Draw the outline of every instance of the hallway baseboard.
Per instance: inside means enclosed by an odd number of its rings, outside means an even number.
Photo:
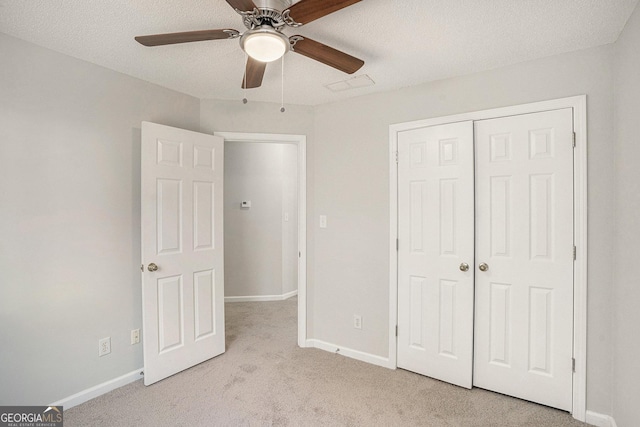
[[[294,291],[280,295],[249,296],[225,296],[225,303],[242,302],[256,302],[277,301],[281,301],[286,300],[297,295],[299,291],[295,290]]]

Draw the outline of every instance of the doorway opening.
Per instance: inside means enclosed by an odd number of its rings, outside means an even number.
[[[281,300],[298,295],[298,345],[304,348],[306,340],[306,136],[298,135],[216,132],[215,135],[224,138],[225,152],[225,263],[228,267],[225,273],[225,301],[268,301]]]

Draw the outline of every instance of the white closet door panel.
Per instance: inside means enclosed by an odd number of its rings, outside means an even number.
[[[566,410],[572,409],[573,238],[573,144],[572,109],[551,111],[475,122],[476,167],[476,302],[474,371],[473,385]],[[484,272],[477,270],[480,263],[486,263],[489,269]]]
[[[473,303],[473,232],[474,223],[473,170],[473,122],[464,122],[411,130],[400,134],[398,146],[399,152],[398,180],[399,208],[398,366],[425,375],[465,387],[470,388],[472,379]],[[471,266],[467,272],[459,270],[462,262]]]

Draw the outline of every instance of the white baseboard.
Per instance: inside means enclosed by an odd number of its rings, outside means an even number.
[[[391,369],[395,369],[395,366],[392,366],[389,359],[379,356],[339,346],[316,339],[308,339],[306,342],[306,347],[315,348],[338,354],[361,361],[375,365]]]
[[[606,415],[587,410],[586,413],[586,423],[599,427],[617,427],[616,423],[613,417]]]
[[[280,295],[251,296],[233,296],[225,297],[225,303],[242,302],[254,302],[277,301],[282,301],[288,299],[297,295],[299,291],[295,290],[294,291]]]
[[[142,378],[141,374],[142,368],[119,377],[87,389],[68,397],[62,399],[49,405],[50,406],[63,406],[65,411],[66,410],[81,404],[101,395],[109,392],[130,383]]]

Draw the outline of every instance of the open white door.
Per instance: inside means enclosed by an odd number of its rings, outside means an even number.
[[[474,240],[473,123],[469,121],[416,129],[400,133],[398,143],[398,214],[399,236],[398,267],[398,332],[397,365],[402,368],[468,388],[472,386],[474,275]]]
[[[143,268],[142,279],[144,370],[144,384],[148,385],[223,353],[225,349],[224,317],[223,206],[223,138],[146,122],[142,122],[141,194],[142,200],[142,256]]]

